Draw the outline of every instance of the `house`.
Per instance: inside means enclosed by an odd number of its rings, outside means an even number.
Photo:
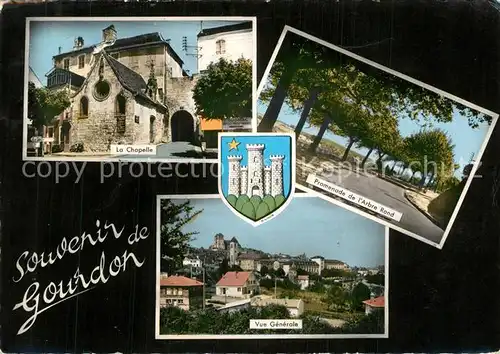
[[[259,254],[248,252],[250,253],[243,253],[238,256],[238,263],[241,269],[245,271],[256,271],[258,268],[258,262],[261,257]]]
[[[218,296],[240,298],[249,298],[258,293],[259,289],[259,285],[253,272],[237,271],[232,271],[227,273],[216,283],[216,295]]]
[[[297,277],[297,281],[302,291],[303,290],[304,290],[310,286],[309,277],[309,275],[298,275]]]
[[[199,120],[195,113],[195,106],[192,93],[197,78],[188,76],[182,68],[184,62],[160,33],[148,33],[132,37],[120,38],[114,24],[102,29],[102,39],[100,43],[86,46],[82,37],[75,38],[73,50],[53,56],[54,67],[47,75],[47,88],[52,89],[68,89],[73,104],[58,117],[55,132],[60,131],[61,135],[54,134],[55,141],[65,152],[72,146],[79,143],[83,144],[84,151],[99,152],[109,152],[110,144],[158,144],[162,142],[178,141],[195,142],[199,132]]]
[[[363,301],[363,303],[365,306],[365,314],[368,315],[375,311],[379,310],[383,310],[385,305],[385,296],[378,296],[380,297],[373,298]]]
[[[301,269],[309,273],[318,274],[320,274],[320,267],[317,263],[313,261],[301,260],[292,260],[288,261],[282,262],[282,267],[286,275],[287,275],[291,272],[295,272],[295,275],[298,269]]]
[[[253,24],[250,20],[246,22],[206,29],[199,32],[197,37],[198,57],[198,70],[200,74],[203,74],[211,63],[219,61],[222,58],[233,61],[243,58],[252,60],[255,56],[254,50],[255,46],[253,35]],[[203,133],[207,148],[217,148],[218,144],[218,133],[223,131],[223,123],[221,119],[213,119],[201,118],[200,123],[200,129]]]
[[[186,310],[198,309],[203,307],[203,288],[204,284],[196,280],[182,276],[161,276],[160,281],[160,307],[174,306]]]
[[[348,268],[347,264],[339,260],[327,259],[328,260],[324,260],[324,269],[346,270]]]
[[[183,261],[183,266],[191,267],[196,268],[201,268],[202,266],[202,261],[198,258],[193,258],[185,257]]]
[[[298,317],[302,315],[304,311],[304,301],[301,299],[283,299],[267,298],[257,297],[252,299],[252,306],[259,307],[263,307],[273,305],[285,306],[289,312],[291,317]]]

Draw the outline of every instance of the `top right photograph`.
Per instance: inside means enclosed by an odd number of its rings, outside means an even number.
[[[473,180],[482,176],[476,174],[481,158],[498,118],[497,114],[412,78],[371,61],[286,25],[258,89],[258,132],[296,132],[296,181],[298,189],[316,194],[324,199],[383,224],[435,247],[442,248]]]

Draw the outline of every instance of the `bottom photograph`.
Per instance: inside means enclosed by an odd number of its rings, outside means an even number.
[[[302,193],[295,195],[286,209],[277,217],[256,227],[244,222],[226,206],[219,195],[162,195],[157,197],[157,220],[156,339],[313,338],[388,338],[388,228],[310,194]]]

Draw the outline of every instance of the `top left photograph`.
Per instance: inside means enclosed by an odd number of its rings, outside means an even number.
[[[23,160],[76,161],[196,162],[216,162],[218,154],[218,132],[256,132],[256,110],[254,96],[257,88],[256,77],[256,17],[185,17],[141,18],[51,17],[47,18],[28,18],[26,24]]]

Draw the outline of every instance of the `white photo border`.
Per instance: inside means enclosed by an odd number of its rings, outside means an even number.
[[[492,122],[485,136],[484,140],[474,161],[473,166],[460,196],[448,223],[439,242],[434,242],[422,236],[395,225],[381,218],[376,217],[368,213],[332,198],[327,196],[323,193],[300,184],[296,184],[297,189],[313,194],[331,203],[361,215],[420,241],[439,249],[442,249],[451,230],[472,182],[481,163],[481,159],[490,139],[499,117],[498,113],[493,112],[427,84],[360,56],[312,35],[287,25],[285,25],[266,69],[257,90],[257,100],[259,100],[260,95],[266,84],[267,79],[285,38],[289,32],[303,37],[349,57],[405,80],[424,88],[491,117]]]
[[[384,298],[384,333],[378,334],[304,334],[300,335],[290,334],[269,334],[257,335],[259,334],[243,335],[166,335],[160,334],[160,283],[161,271],[160,267],[161,249],[160,235],[161,233],[161,200],[166,199],[178,199],[182,200],[197,199],[221,199],[219,194],[178,194],[174,195],[157,195],[156,202],[156,261],[155,314],[155,340],[204,340],[249,339],[269,340],[284,339],[384,339],[389,338],[389,236],[389,227],[384,227]],[[314,198],[319,196],[309,193],[295,193],[293,198]]]
[[[47,161],[51,162],[58,161],[83,162],[135,162],[158,163],[216,163],[218,160],[214,158],[207,159],[203,158],[163,158],[159,157],[129,158],[116,156],[111,158],[73,157],[27,157],[27,147],[28,127],[29,121],[27,116],[28,110],[28,87],[30,67],[30,22],[73,22],[77,21],[84,22],[108,22],[112,21],[121,22],[157,22],[162,21],[166,22],[170,21],[174,22],[215,21],[247,21],[252,22],[253,50],[252,67],[252,132],[257,130],[257,72],[257,16],[183,16],[161,17],[108,17],[101,16],[97,17],[26,17],[25,38],[24,81],[23,98],[23,130],[22,161]]]

